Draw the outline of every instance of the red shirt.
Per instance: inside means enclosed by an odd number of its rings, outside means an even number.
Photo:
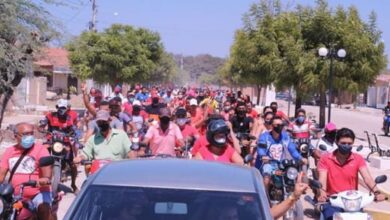
[[[19,187],[21,183],[29,181],[29,177],[31,173],[31,180],[38,180],[40,176],[39,159],[42,157],[50,156],[48,150],[39,143],[35,143],[34,145],[23,159],[19,165],[15,172],[11,183],[15,190],[15,195],[19,195]],[[24,150],[15,146],[13,146],[6,149],[1,159],[0,167],[7,170],[10,172]],[[46,186],[38,188],[34,187],[25,187],[23,197],[30,199],[36,195],[41,192],[50,192],[50,186]]]
[[[182,129],[181,130],[183,137],[185,140],[188,137],[193,137],[199,135],[198,131],[192,126],[188,124],[185,124],[184,128]]]
[[[232,163],[232,157],[235,151],[230,145],[228,145],[223,153],[223,154],[218,156],[209,151],[208,147],[204,147],[199,150],[199,154],[202,156],[203,160],[220,162],[227,163]]]
[[[192,149],[192,155],[196,155],[199,151],[201,148],[205,147],[209,144],[207,140],[205,133],[204,135],[202,135],[196,140]]]
[[[132,115],[133,109],[133,107],[131,103],[127,102],[123,105],[123,111],[127,113],[128,115]]]
[[[68,110],[68,114],[75,125],[76,123],[77,125],[78,113],[77,112],[72,110]]]
[[[252,109],[251,112],[247,113],[247,116],[249,116],[253,118],[253,119],[257,119],[258,115],[258,112],[254,109]]]
[[[341,165],[336,158],[336,154],[337,150],[335,152],[327,154],[321,157],[318,166],[318,171],[327,171],[327,194],[332,195],[343,191],[350,190],[358,190],[358,171],[362,168],[366,166],[366,163],[363,157],[356,153],[352,153],[345,164]]]
[[[275,115],[282,118],[282,119],[289,118],[283,113],[285,112],[279,111],[277,111]]]

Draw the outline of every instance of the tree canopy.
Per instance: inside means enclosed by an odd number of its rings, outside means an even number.
[[[2,121],[3,115],[7,104],[13,93],[15,87],[19,85],[22,79],[26,74],[32,62],[33,54],[39,51],[39,48],[54,37],[58,36],[57,26],[58,24],[54,18],[44,8],[45,4],[59,4],[60,0],[43,0],[39,1],[19,0],[2,0],[0,3],[0,85],[0,126]]]
[[[159,62],[165,62],[167,60],[160,60],[167,58],[164,54],[164,49],[159,34],[143,28],[135,28],[128,25],[115,24],[102,32],[84,32],[66,46],[70,53],[71,68],[76,75],[83,79],[92,78],[99,83],[108,83],[114,86],[119,83],[144,82],[150,80],[155,72],[160,70],[157,69]]]
[[[326,0],[317,0],[314,7],[298,5],[294,10],[283,11],[280,1],[263,1],[252,5],[249,11],[244,17],[244,26],[237,31],[228,62],[224,63],[225,76],[230,75],[239,80],[256,85],[265,85],[273,83],[280,89],[293,87],[297,95],[297,108],[300,107],[300,100],[308,93],[322,94],[323,102],[320,109],[324,110],[330,64],[327,59],[321,59],[318,55],[318,49],[323,46],[337,50],[343,47],[347,52],[347,56],[341,62],[334,62],[334,77],[332,83],[337,90],[341,92],[347,91],[353,94],[364,92],[367,88],[387,65],[387,59],[384,53],[384,43],[380,41],[381,32],[376,26],[376,13],[371,13],[367,23],[361,18],[357,9],[352,6],[346,9],[340,6],[334,9],[329,6]]]

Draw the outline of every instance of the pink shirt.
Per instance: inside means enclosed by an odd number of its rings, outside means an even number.
[[[199,134],[197,130],[198,129],[196,129],[192,126],[188,124],[187,124],[183,127],[185,128],[181,130],[182,135],[185,140],[187,137],[191,137],[198,136]]]
[[[150,147],[154,155],[161,154],[166,154],[170,155],[175,156],[175,146],[178,140],[183,140],[183,136],[181,132],[179,127],[175,124],[171,122],[168,129],[164,132],[161,129],[159,125],[153,126],[150,127],[147,132],[145,136],[145,138],[150,139]]]
[[[225,150],[223,154],[217,157],[212,153],[209,151],[208,147],[204,147],[199,150],[199,152],[203,159],[209,161],[213,161],[227,163],[232,163],[232,157],[235,151],[230,145],[228,145]]]
[[[133,107],[131,103],[127,102],[123,105],[123,111],[127,113],[128,115],[132,115],[133,109]]]
[[[36,143],[29,152],[23,159],[16,170],[11,183],[15,190],[15,195],[19,194],[19,184],[29,181],[29,177],[31,173],[31,180],[38,180],[41,174],[39,167],[39,159],[43,157],[50,156],[49,152],[45,147],[38,143]],[[10,172],[24,150],[19,148],[15,146],[13,146],[6,149],[1,160],[0,168],[6,169]],[[50,192],[50,186],[46,186],[38,188],[30,187],[25,187],[24,194],[24,198],[32,199],[36,195],[41,192]]]

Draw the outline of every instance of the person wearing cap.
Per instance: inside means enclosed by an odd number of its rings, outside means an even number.
[[[189,124],[189,120],[190,121],[187,115],[187,112],[185,108],[178,108],[175,113],[175,121],[176,123],[179,127],[182,133],[183,137],[186,142],[194,143],[194,142],[198,137],[199,139],[199,134],[197,130],[193,126]]]
[[[337,149],[337,144],[335,143],[336,137],[337,129],[335,124],[331,122],[327,123],[324,130],[324,136],[319,139],[316,145],[316,147],[314,153],[314,158],[316,159],[316,163],[320,158],[321,156],[327,153],[331,153],[335,150]],[[323,150],[318,147],[321,145],[327,146],[326,147],[326,151]]]
[[[73,136],[73,137],[77,134],[76,131],[77,125],[76,127],[75,121],[71,115],[69,115],[68,108],[68,101],[64,99],[61,99],[57,101],[56,107],[57,111],[48,113],[43,120],[40,121],[40,130],[44,130],[46,127],[49,132],[46,138],[49,144],[52,140],[52,132],[58,132],[66,134],[68,137]],[[78,149],[75,148],[77,147],[69,142],[68,141],[67,146],[70,147],[69,154],[70,159],[65,161],[70,164],[69,165],[71,169],[71,186],[74,192],[78,191],[77,190],[76,182],[77,172],[77,168],[73,163],[72,165],[73,156],[76,156]]]
[[[131,142],[129,138],[126,133],[122,130],[116,129],[111,127],[110,122],[111,117],[109,112],[104,110],[97,111],[96,119],[96,123],[98,127],[99,131],[89,138],[86,143],[79,156],[74,159],[74,163],[79,163],[83,160],[111,160],[116,161],[125,159],[129,157]]]
[[[176,155],[175,150],[176,146],[180,148],[184,146],[183,136],[179,127],[175,123],[171,122],[171,111],[167,108],[161,108],[159,116],[159,123],[155,125],[150,126],[144,138],[143,143],[145,145],[149,145],[151,151],[153,155],[157,155],[161,154],[174,156]],[[133,158],[136,155],[140,155],[140,153],[133,153]]]

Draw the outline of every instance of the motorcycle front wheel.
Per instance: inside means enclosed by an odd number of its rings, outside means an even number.
[[[52,185],[52,193],[54,198],[56,198],[58,192],[58,188],[61,180],[61,172],[62,174],[61,167],[61,163],[60,161],[56,161],[53,166],[53,170]]]

